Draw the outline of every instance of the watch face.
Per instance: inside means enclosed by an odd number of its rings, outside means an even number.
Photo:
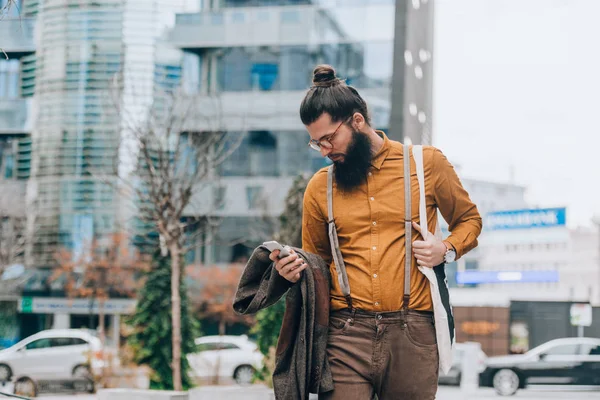
[[[445,255],[445,260],[447,263],[451,263],[455,261],[456,257],[456,255],[455,251],[451,250],[449,250]]]

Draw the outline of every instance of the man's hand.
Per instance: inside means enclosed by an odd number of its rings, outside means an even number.
[[[413,252],[417,260],[418,265],[432,268],[443,263],[445,254],[447,249],[445,244],[433,234],[429,233],[425,241],[419,240],[413,242]],[[417,223],[413,222],[413,228],[419,232],[423,237],[421,228]]]
[[[306,269],[307,265],[301,257],[296,253],[292,250],[290,255],[281,259],[278,258],[280,252],[279,250],[275,250],[271,252],[269,257],[275,264],[276,269],[282,277],[289,281],[293,283],[297,282],[300,278],[300,272]]]

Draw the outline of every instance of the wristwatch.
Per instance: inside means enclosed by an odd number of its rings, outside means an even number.
[[[452,245],[444,241],[445,242],[443,242],[447,249],[444,255],[444,262],[447,263],[451,263],[455,261],[456,259],[456,253]]]

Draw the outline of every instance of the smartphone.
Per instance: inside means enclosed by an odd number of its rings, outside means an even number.
[[[261,244],[265,247],[270,251],[272,252],[275,250],[280,250],[279,258],[287,257],[291,254],[290,252],[290,248],[287,246],[283,246],[279,243],[276,241],[268,241]]]

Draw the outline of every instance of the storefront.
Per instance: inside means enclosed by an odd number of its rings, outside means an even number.
[[[107,299],[100,304],[98,300],[23,296],[18,299],[17,303],[19,335],[21,339],[45,329],[60,329],[81,328],[96,329],[99,325],[99,316],[101,309],[105,317],[105,323],[106,335],[110,343],[118,343],[120,323],[120,316],[132,314],[135,310],[136,300],[130,299]]]

